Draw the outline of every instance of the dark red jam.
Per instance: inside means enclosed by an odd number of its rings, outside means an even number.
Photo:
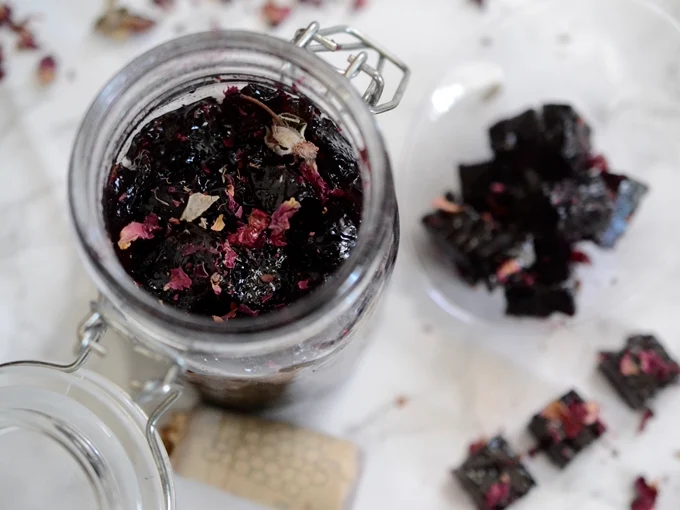
[[[149,122],[133,138],[128,152],[111,170],[103,200],[107,226],[120,262],[137,284],[162,302],[194,314],[211,316],[218,322],[236,317],[253,316],[287,305],[324,283],[349,256],[356,243],[362,208],[362,184],[354,151],[335,124],[307,99],[272,88],[250,85],[243,88],[229,87],[221,99],[206,98],[164,114]]]

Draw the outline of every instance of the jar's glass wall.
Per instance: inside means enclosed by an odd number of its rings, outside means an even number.
[[[103,311],[113,325],[155,349],[181,355],[186,360],[190,378],[214,400],[228,402],[218,397],[235,392],[247,395],[251,389],[258,395],[247,396],[246,401],[265,400],[292,392],[289,388],[300,386],[303,393],[317,391],[325,386],[320,380],[291,385],[292,380],[304,380],[304,373],[339,372],[342,358],[351,363],[363,342],[359,340],[361,326],[371,315],[393,266],[398,241],[397,212],[391,175],[383,144],[371,115],[350,83],[315,55],[272,37],[242,32],[215,32],[188,36],[159,47],[130,64],[106,86],[88,112],[78,136],[71,163],[69,188],[71,210],[85,260],[104,298]],[[150,119],[184,104],[209,96],[219,97],[226,87],[254,82],[286,88],[289,93],[304,95],[337,124],[354,149],[363,180],[364,198],[362,225],[355,250],[331,281],[305,298],[283,309],[254,319],[240,319],[219,325],[203,317],[191,316],[161,304],[136,287],[119,264],[105,228],[101,200],[111,165],[121,154],[133,134]]]

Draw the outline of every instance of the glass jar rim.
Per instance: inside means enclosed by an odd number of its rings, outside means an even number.
[[[284,40],[269,35],[246,31],[221,30],[187,35],[162,44],[136,58],[116,74],[99,93],[87,111],[76,139],[71,157],[68,188],[71,219],[85,255],[104,295],[114,303],[126,303],[139,313],[137,319],[159,321],[181,333],[191,333],[189,341],[194,349],[219,341],[224,344],[249,342],[262,339],[248,337],[275,329],[279,332],[294,331],[297,321],[323,315],[354,295],[371,272],[371,253],[377,249],[390,227],[384,211],[390,210],[394,197],[389,194],[385,185],[371,186],[369,199],[365,201],[357,243],[350,256],[326,283],[303,298],[279,310],[254,318],[246,318],[218,323],[210,318],[186,313],[173,307],[165,306],[137,286],[121,266],[110,243],[106,254],[98,251],[95,245],[101,233],[93,233],[88,225],[91,213],[86,204],[78,198],[78,178],[75,169],[86,161],[92,134],[122,90],[139,80],[148,71],[179,56],[214,49],[241,50],[272,55],[302,69],[316,79],[342,102],[343,107],[359,128],[365,144],[359,163],[361,170],[391,182],[390,167],[383,140],[370,110],[350,81],[328,63],[311,52]],[[174,347],[185,349],[189,346],[175,343]]]

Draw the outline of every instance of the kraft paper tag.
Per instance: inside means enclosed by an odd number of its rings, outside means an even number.
[[[171,456],[174,469],[181,476],[211,485],[245,499],[281,510],[346,510],[350,508],[360,467],[360,455],[357,447],[349,442],[285,424],[208,408],[199,408],[188,415],[178,415],[164,431],[167,440],[172,443]]]

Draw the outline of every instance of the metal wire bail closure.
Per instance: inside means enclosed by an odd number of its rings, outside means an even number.
[[[305,29],[298,30],[293,38],[292,43],[301,48],[306,48],[314,53],[349,51],[359,51],[359,53],[348,55],[349,65],[345,68],[335,68],[348,79],[352,80],[363,73],[369,77],[371,81],[363,95],[364,100],[373,114],[379,114],[392,110],[398,106],[406,90],[410,76],[410,71],[406,64],[390,52],[367,38],[359,31],[351,27],[343,25],[321,29],[319,23],[314,21]],[[385,88],[385,81],[383,75],[386,62],[390,62],[400,71],[402,76],[394,94],[390,100],[380,102]],[[350,36],[352,42],[339,44],[331,37],[340,35]],[[373,66],[369,65],[369,50],[378,54],[377,64]]]
[[[158,470],[162,487],[165,510],[172,510],[174,506],[174,490],[171,478],[171,473],[163,457],[164,446],[157,432],[157,425],[159,420],[181,395],[182,387],[177,381],[182,372],[182,365],[178,363],[173,363],[164,378],[149,382],[149,388],[143,392],[137,400],[143,399],[148,400],[158,397],[164,397],[160,404],[149,415],[145,430],[145,435],[151,451],[154,462]],[[67,373],[73,373],[83,366],[93,352],[101,356],[106,355],[106,348],[99,343],[107,329],[107,325],[101,315],[96,309],[96,303],[92,303],[92,312],[81,324],[78,329],[79,340],[76,349],[77,358],[71,364],[60,364],[45,362],[37,360],[21,360],[0,364],[0,370],[12,367],[35,367],[56,370]]]

